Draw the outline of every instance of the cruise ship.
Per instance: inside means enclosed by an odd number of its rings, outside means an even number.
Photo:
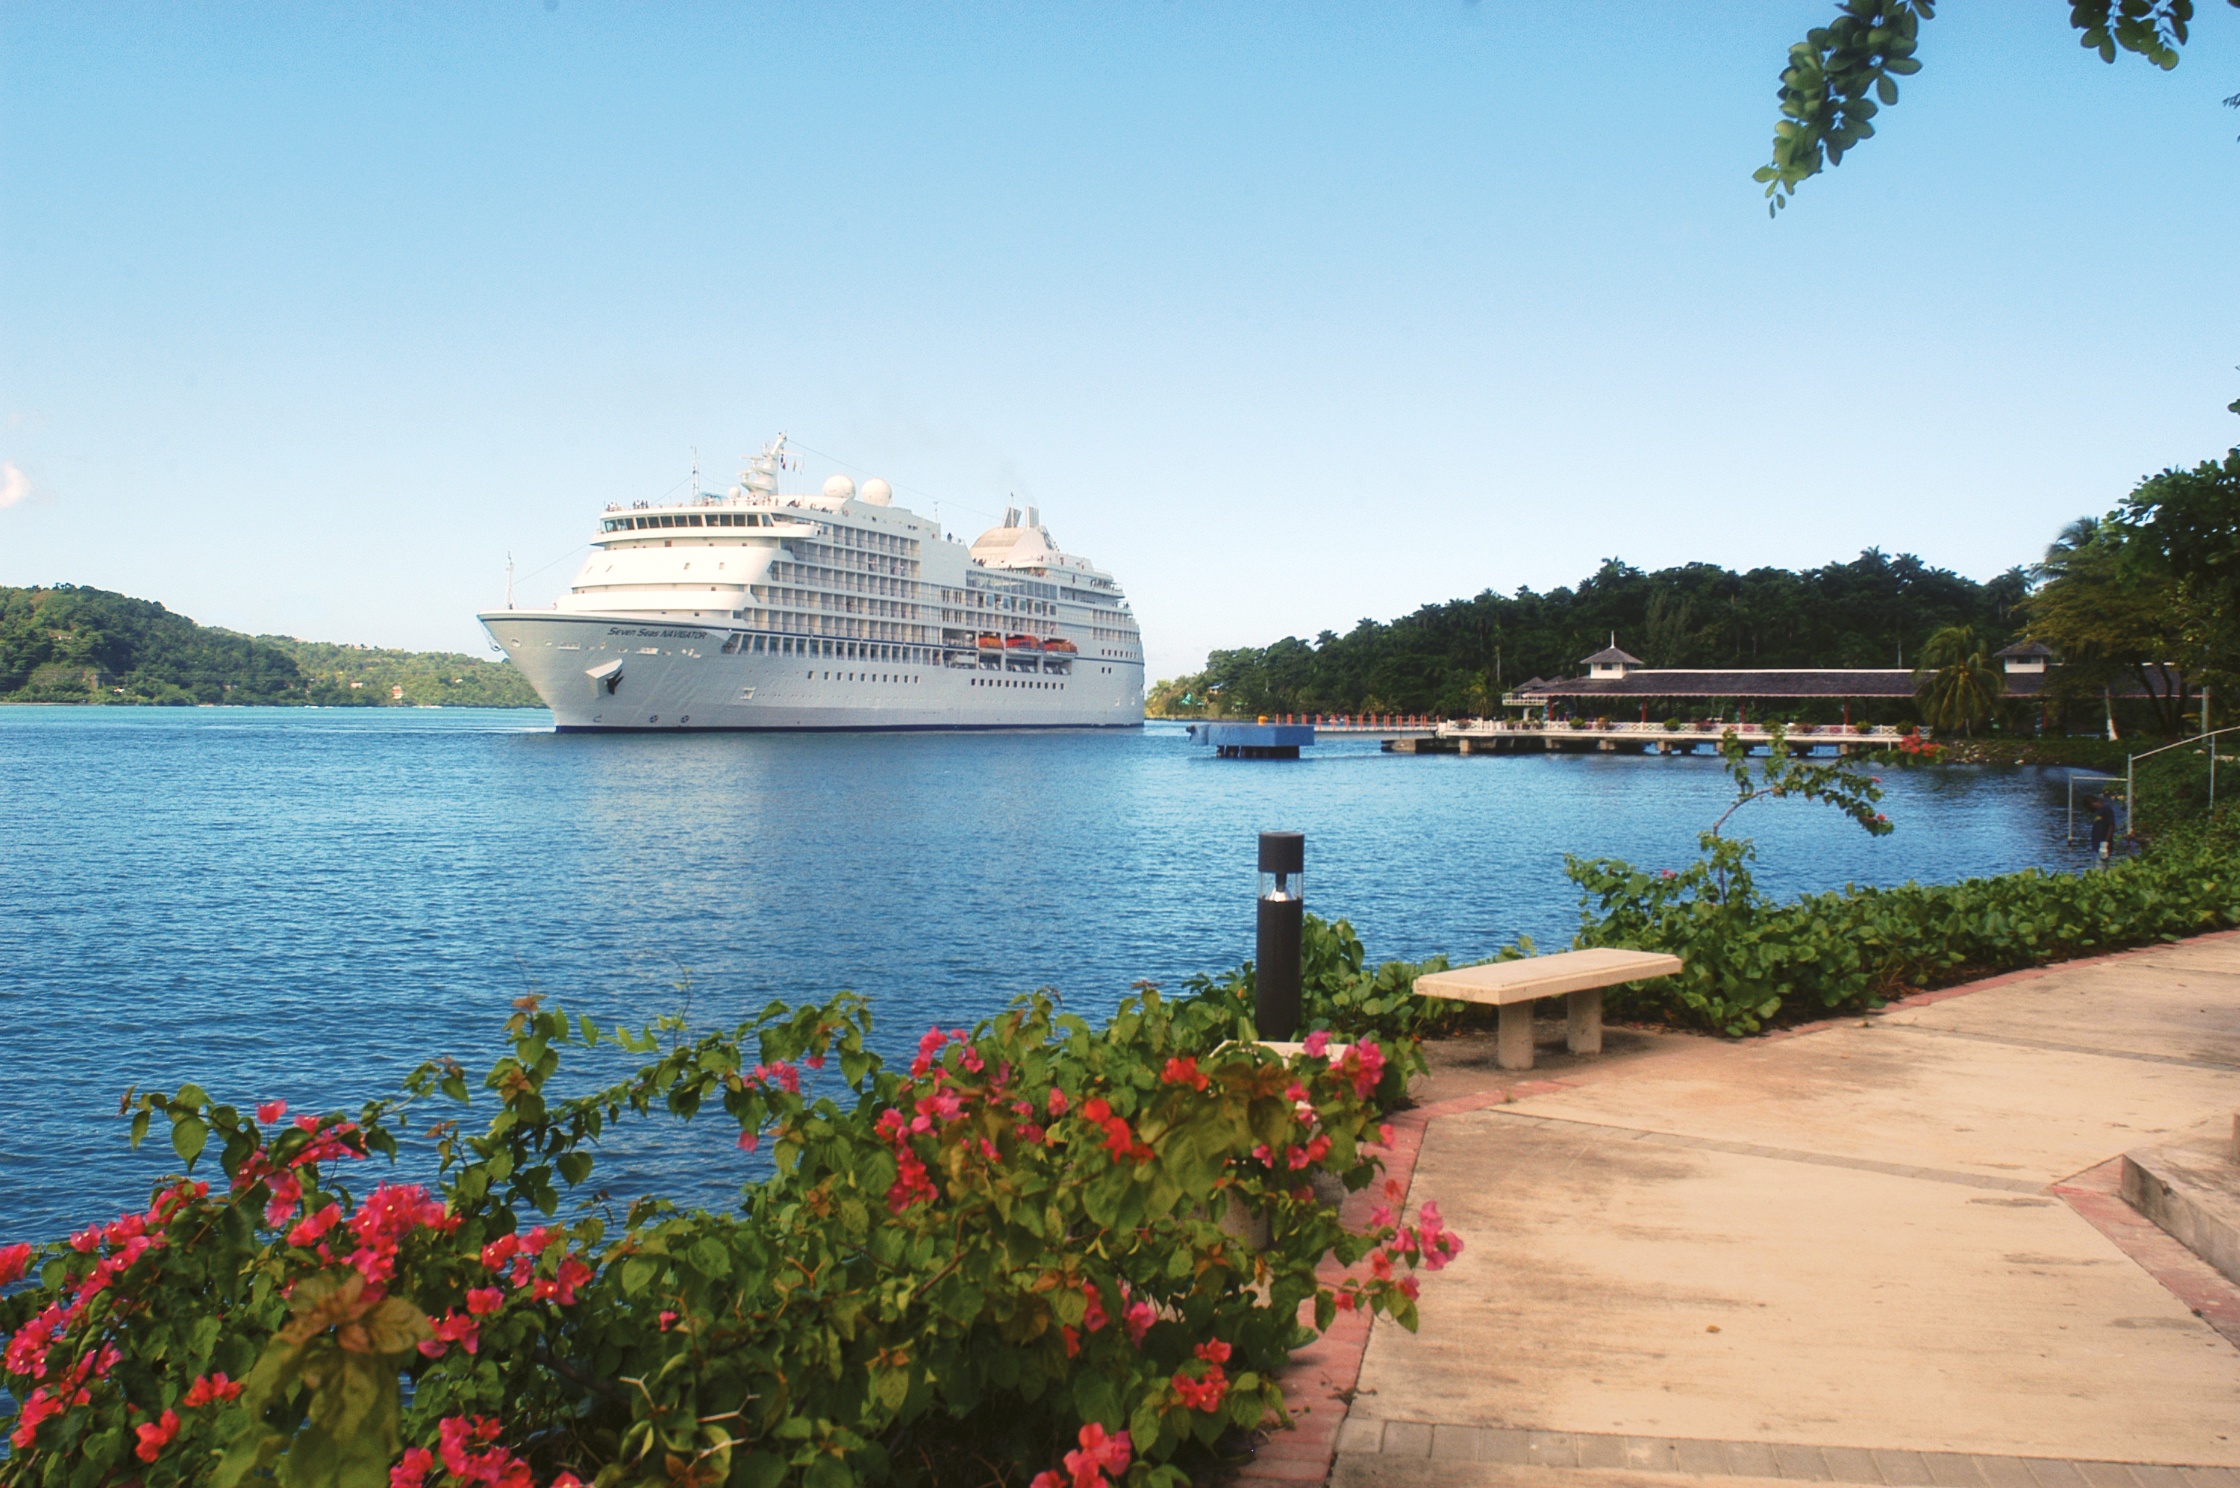
[[[571,590],[548,610],[503,608],[477,617],[552,710],[559,730],[883,730],[1140,727],[1145,677],[1139,633],[1124,593],[1110,575],[1056,546],[1035,507],[1006,507],[1002,522],[966,547],[894,501],[888,482],[831,475],[818,494],[782,494],[780,476],[797,464],[782,434],[753,458],[729,491],[607,508]]]

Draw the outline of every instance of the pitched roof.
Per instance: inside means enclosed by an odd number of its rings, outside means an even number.
[[[1623,697],[1630,698],[1859,699],[1880,698],[1913,700],[1919,682],[1913,670],[1893,668],[1827,669],[1635,669],[1619,677],[1577,677],[1527,683],[1515,689],[1516,696],[1542,698]],[[2006,697],[2029,698],[2047,690],[2057,672],[2007,674],[2001,679]],[[2127,681],[2112,688],[2116,697],[2149,695],[2137,681]],[[2152,692],[2162,696],[2178,685],[2172,672]]]
[[[1993,654],[1996,659],[2014,658],[2018,659],[2051,658],[2055,655],[2052,649],[2041,642],[2033,640],[2026,640],[2009,645]]]
[[[1581,664],[1586,665],[1609,665],[1614,664],[1632,666],[1644,665],[1640,658],[1633,656],[1613,645],[1584,659]]]

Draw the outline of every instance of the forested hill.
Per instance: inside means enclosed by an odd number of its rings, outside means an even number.
[[[1265,647],[1212,652],[1205,672],[1157,684],[1148,701],[1153,714],[1197,715],[1208,705],[1230,715],[1283,712],[1412,712],[1454,715],[1495,713],[1502,690],[1533,678],[1578,675],[1580,661],[1612,640],[1653,667],[1777,666],[1864,667],[1911,664],[1928,635],[1949,624],[1969,625],[1998,646],[2017,633],[2028,580],[2019,568],[1984,584],[1905,556],[1869,550],[1853,561],[1799,571],[1765,568],[1742,573],[1702,562],[1648,573],[1613,559],[1574,588],[1480,595],[1429,606],[1391,623],[1364,619],[1343,636],[1326,631],[1312,642],[1290,637]]]
[[[456,653],[401,651],[308,642],[280,636],[253,637],[196,623],[152,601],[85,587],[60,585],[49,588],[0,588],[0,702],[183,704],[406,705],[537,706],[539,700],[513,667]]]

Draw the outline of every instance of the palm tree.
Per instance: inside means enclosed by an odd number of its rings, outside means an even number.
[[[1933,634],[1923,648],[1917,677],[1917,695],[1926,721],[1937,729],[1959,728],[1972,735],[1974,723],[1988,719],[2003,692],[2003,675],[1993,664],[1986,647],[1971,626],[1946,626]]]

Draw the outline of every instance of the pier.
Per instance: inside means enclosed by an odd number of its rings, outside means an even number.
[[[1577,720],[1547,722],[1476,719],[1438,724],[1428,732],[1390,737],[1383,743],[1386,752],[1416,754],[1499,754],[1608,753],[1682,755],[1715,750],[1725,734],[1732,732],[1748,746],[1770,746],[1772,731],[1765,723],[1697,722],[1683,723]],[[1799,725],[1788,725],[1788,744],[1792,755],[1807,755],[1827,748],[1839,756],[1895,746],[1902,736],[1898,728],[1886,725]]]

